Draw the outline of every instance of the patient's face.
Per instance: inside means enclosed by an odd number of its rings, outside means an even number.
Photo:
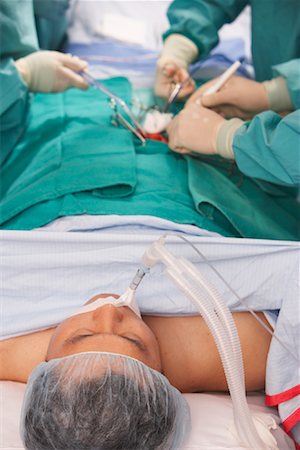
[[[61,323],[55,330],[49,345],[46,359],[48,360],[83,352],[93,351],[117,353],[129,356],[137,359],[157,370],[161,372],[161,363],[158,343],[154,334],[141,318],[139,318],[128,306],[118,307],[107,304],[92,311],[80,314],[70,317]],[[103,294],[92,298],[88,303],[96,300],[102,297],[113,296],[116,298],[119,296],[112,294]]]

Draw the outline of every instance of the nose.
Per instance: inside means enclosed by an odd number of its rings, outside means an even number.
[[[98,308],[94,311],[92,316],[93,320],[96,324],[98,331],[110,333],[115,332],[118,326],[122,322],[124,315],[122,307],[116,307],[110,304],[108,304]]]

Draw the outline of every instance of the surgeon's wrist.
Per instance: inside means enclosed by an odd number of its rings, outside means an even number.
[[[233,140],[236,132],[245,122],[240,119],[234,118],[229,120],[225,120],[221,126],[218,131],[216,142],[216,153],[224,158],[229,159],[234,159],[233,145]]]
[[[293,106],[285,78],[281,77],[278,77],[271,80],[262,83],[266,91],[269,105],[269,109],[276,112],[287,111],[294,110]]]
[[[176,63],[181,67],[186,68],[197,58],[198,54],[198,50],[196,45],[189,39],[182,35],[178,34],[173,34],[168,36],[164,42],[164,46],[161,53],[159,60],[160,66],[163,62],[167,63],[171,61]]]
[[[21,58],[15,61],[15,65],[19,74],[24,82],[27,84],[28,88],[29,88],[31,79],[30,72],[27,62],[26,63],[25,58]]]

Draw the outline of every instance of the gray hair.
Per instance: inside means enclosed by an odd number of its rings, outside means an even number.
[[[111,450],[163,450],[180,448],[190,430],[190,417],[188,405],[178,390],[174,388],[162,374],[139,361],[123,355],[95,352],[87,352],[53,360],[41,364],[34,370],[29,379],[23,405],[21,421],[21,435],[26,449],[33,450]]]

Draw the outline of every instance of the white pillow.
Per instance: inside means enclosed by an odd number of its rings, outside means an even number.
[[[231,400],[228,394],[184,394],[190,406],[192,419],[192,431],[188,441],[183,450],[226,450],[230,449],[241,450],[243,447],[238,443],[238,439],[235,433],[232,411]],[[0,448],[6,450],[20,450],[24,449],[19,433],[19,424],[22,401],[25,388],[25,384],[5,381],[0,382],[0,396],[1,400],[0,417]],[[252,413],[259,417],[264,423],[276,427],[272,430],[272,434],[277,440],[277,445],[280,450],[287,450],[295,448],[291,440],[278,425],[279,419],[275,409],[271,409],[264,406],[264,397],[262,394],[248,397],[248,401],[250,405]]]

